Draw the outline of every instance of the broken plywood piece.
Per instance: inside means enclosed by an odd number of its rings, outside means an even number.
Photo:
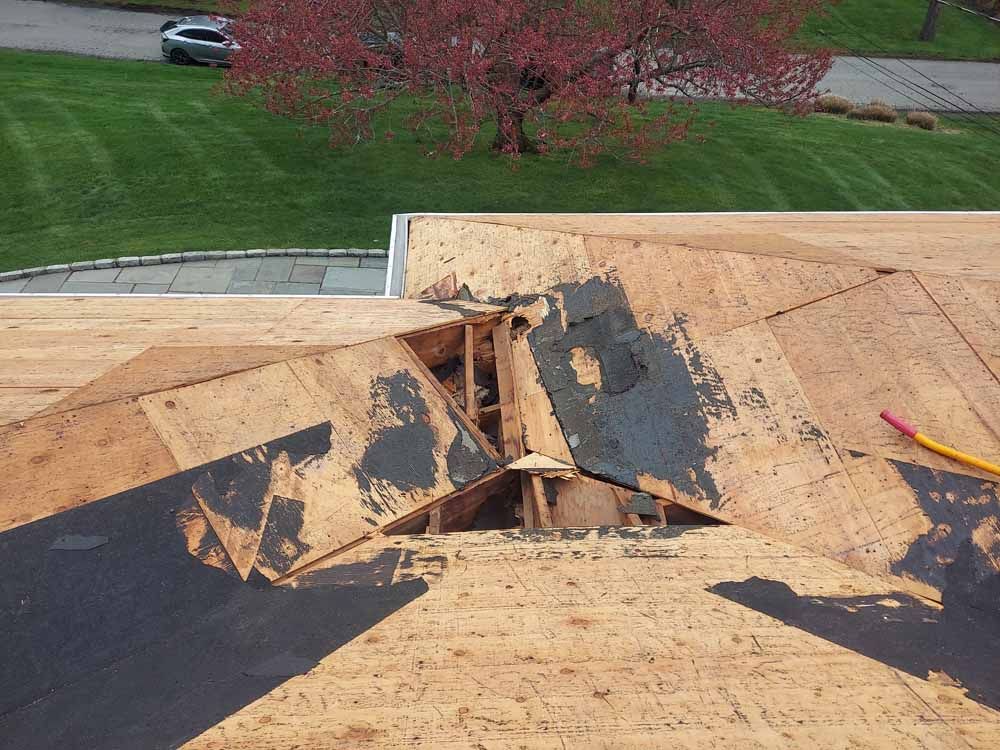
[[[767,533],[882,574],[890,563],[878,535],[765,321],[696,341],[688,334],[683,320],[663,312],[639,326],[623,288],[612,278],[595,277],[582,284],[561,284],[547,297],[548,313],[526,336],[564,434],[574,438],[568,441],[575,464],[592,475],[667,498],[705,514]],[[581,377],[577,363],[581,349],[594,364],[600,378]]]
[[[452,272],[420,292],[415,296],[420,300],[449,300],[457,298],[459,291],[455,273]]]
[[[930,451],[892,429],[878,417],[886,407],[905,416],[933,439],[977,455],[1000,457],[1000,384],[912,274],[902,272],[774,318],[768,321],[817,414],[837,447],[987,479],[996,478]]]
[[[238,571],[245,579],[253,567],[272,580],[375,533],[498,469],[491,453],[464,421],[459,410],[442,398],[399,340],[385,339],[269,366],[146,397],[143,404],[182,468],[203,467],[191,488]]]
[[[578,469],[573,466],[537,453],[532,452],[508,465],[507,469],[522,471],[532,474],[536,474],[544,478],[561,478],[566,479],[570,478],[578,473]]]
[[[627,503],[619,506],[619,511],[626,514],[640,516],[647,516],[655,518],[660,518],[660,510],[653,496],[645,492],[634,492],[629,495]]]
[[[511,362],[516,390],[519,419],[523,427],[523,439],[527,450],[536,451],[567,463],[573,463],[572,453],[555,415],[550,397],[539,374],[529,341],[524,334],[539,323],[549,309],[547,297],[543,297],[535,303],[519,306],[516,315],[509,320],[518,324],[511,345]]]
[[[627,515],[620,508],[628,502],[633,492],[589,477],[579,475],[568,479],[558,478],[546,478],[542,480],[543,490],[542,494],[549,508],[553,525],[557,527],[584,527],[630,525]]]
[[[363,741],[381,747],[435,748],[481,744],[498,747],[659,747],[665,738],[678,748],[789,747],[822,750],[852,746],[902,748],[994,747],[1000,734],[1000,713],[996,709],[997,650],[983,647],[992,637],[981,624],[966,643],[961,614],[943,611],[881,582],[789,545],[774,542],[735,527],[559,529],[380,539],[287,582],[304,590],[324,584],[388,587],[426,581],[426,593],[325,658],[307,676],[292,678],[188,743],[189,750],[323,744],[332,748],[353,748]]]

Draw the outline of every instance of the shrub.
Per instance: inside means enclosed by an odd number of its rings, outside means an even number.
[[[926,111],[911,111],[906,116],[906,124],[928,130],[935,130],[938,124],[938,117]]]
[[[847,116],[852,119],[877,121],[889,123],[895,122],[898,118],[898,113],[891,106],[880,100],[874,100],[869,103],[855,108],[848,112]]]
[[[854,107],[853,103],[847,99],[839,96],[831,95],[825,95],[820,97],[816,100],[815,107],[815,111],[820,112],[834,114],[845,114],[851,111]]]

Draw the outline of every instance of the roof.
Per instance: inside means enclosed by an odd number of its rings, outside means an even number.
[[[5,470],[0,503],[0,553],[7,562],[0,611],[10,668],[0,680],[0,730],[14,742],[163,747],[497,747],[712,746],[872,747],[994,746],[1000,733],[1000,484],[997,477],[932,453],[878,420],[888,406],[940,441],[996,461],[1000,453],[1000,216],[993,214],[527,215],[405,217],[392,263],[405,266],[405,300],[0,297],[0,404],[9,424],[0,428]]]

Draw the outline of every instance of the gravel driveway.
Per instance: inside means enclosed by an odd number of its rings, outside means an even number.
[[[169,16],[150,13],[86,7],[78,7],[34,0],[0,0],[0,46],[32,50],[61,51],[102,57],[161,60],[158,28]]]

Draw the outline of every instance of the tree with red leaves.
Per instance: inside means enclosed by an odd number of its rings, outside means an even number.
[[[442,123],[447,136],[439,147],[458,159],[471,148],[484,125],[496,125],[494,149],[511,155],[567,148],[583,163],[614,146],[639,159],[648,149],[686,136],[692,118],[671,106],[651,112],[646,105],[651,97],[716,96],[773,105],[807,102],[831,63],[828,53],[794,51],[789,43],[806,15],[822,8],[826,0],[258,0],[234,27],[241,49],[234,54],[226,85],[232,93],[260,95],[269,111],[329,126],[334,146],[374,138],[376,116],[400,97],[408,97],[416,113],[406,121],[412,130]]]

